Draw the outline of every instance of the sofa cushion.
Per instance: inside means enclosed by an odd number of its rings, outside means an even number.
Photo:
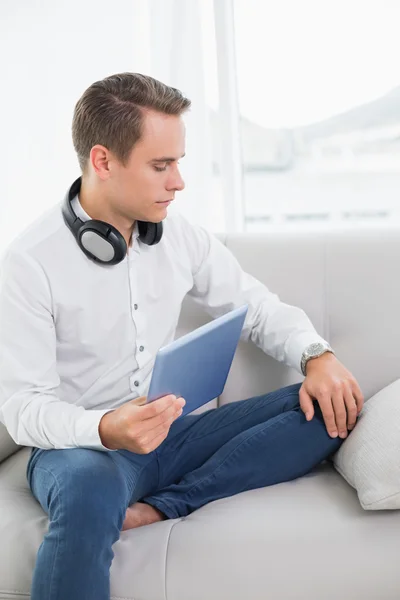
[[[356,489],[362,507],[367,510],[392,509],[400,509],[400,378],[377,393],[366,402],[363,410],[355,429],[341,447],[334,457],[334,465],[347,482]]]
[[[206,505],[185,518],[168,520],[122,533],[120,539],[113,547],[115,555],[111,570],[111,600],[219,600],[245,598],[256,600],[318,600],[337,600],[339,584],[346,598],[370,600],[399,598],[400,574],[398,567],[398,533],[400,514],[395,512],[364,512],[360,506],[355,492],[330,465],[325,464],[307,476],[292,482],[243,493]],[[30,450],[25,448],[4,461],[0,468],[0,598],[4,600],[28,600],[32,574],[38,548],[47,530],[47,517],[30,492],[25,473]],[[341,573],[336,585],[332,579],[335,573]]]

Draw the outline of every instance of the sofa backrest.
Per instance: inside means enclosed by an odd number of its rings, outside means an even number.
[[[235,254],[242,267],[265,284],[285,302],[301,307],[307,314],[320,334],[332,344],[339,358],[358,380],[366,398],[400,377],[400,234],[398,229],[341,231],[316,234],[300,233],[237,234],[216,236]],[[221,404],[267,392],[302,380],[302,376],[292,369],[278,363],[253,345],[240,342],[224,391],[219,400]],[[199,309],[188,296],[183,305],[176,338],[210,320],[207,314]],[[18,448],[0,423],[0,462]]]
[[[318,333],[331,343],[338,357],[357,379],[367,400],[377,391],[400,377],[400,275],[398,270],[400,262],[400,229],[367,229],[358,231],[335,231],[320,233],[233,234],[219,237],[234,254],[243,268],[261,281],[287,303],[301,307],[310,318]],[[220,403],[236,400],[267,392],[304,379],[299,373],[275,361],[253,345],[240,342]],[[196,326],[205,319],[191,300],[186,298],[178,327],[180,335]]]

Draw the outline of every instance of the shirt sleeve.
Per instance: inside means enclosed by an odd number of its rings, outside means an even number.
[[[247,303],[249,307],[241,337],[245,341],[252,341],[267,354],[301,373],[301,358],[305,348],[313,342],[326,342],[316,331],[306,313],[300,308],[284,303],[261,282],[243,270],[235,257],[218,238],[203,228],[186,222],[184,230],[187,238],[187,247],[191,259],[194,283],[189,295],[211,315],[215,318]]]
[[[87,410],[60,400],[56,394],[60,382],[56,366],[56,336],[52,310],[51,290],[42,267],[27,254],[9,251],[3,259],[0,269],[0,420],[6,427],[11,436],[17,444],[47,449],[60,448],[84,447],[102,450],[108,450],[101,442],[98,429],[101,418],[109,410]]]

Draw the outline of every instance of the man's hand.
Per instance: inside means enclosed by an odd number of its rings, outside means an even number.
[[[182,414],[182,409],[185,404],[185,399],[169,395],[145,405],[145,398],[135,399],[104,415],[100,421],[99,428],[100,437],[103,445],[112,450],[125,449],[138,454],[148,454],[158,447],[167,436],[172,422]]]
[[[327,352],[317,358],[309,360],[306,367],[306,377],[300,389],[300,405],[308,420],[312,419],[314,415],[313,399],[317,400],[320,406],[328,433],[332,437],[347,438],[348,430],[352,430],[355,426],[357,417],[361,411],[364,401],[363,395],[357,382],[352,375],[333,354]]]

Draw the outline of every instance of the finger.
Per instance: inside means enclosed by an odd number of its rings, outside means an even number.
[[[344,392],[344,399],[346,408],[347,416],[347,429],[351,431],[354,427],[356,423],[357,417],[357,407],[356,400],[354,397],[350,386],[346,385]]]
[[[137,452],[140,454],[149,454],[155,450],[166,438],[168,434],[168,430],[163,430],[159,435],[155,437],[150,439],[151,438],[145,436],[138,440],[136,442],[132,450],[133,452]]]
[[[314,407],[312,398],[305,389],[304,387],[301,387],[299,393],[300,406],[308,422],[314,417]]]
[[[182,413],[182,409],[181,409],[176,413],[172,417],[148,431],[146,432],[146,436],[148,439],[150,444],[152,444],[154,440],[164,433],[166,436],[168,433],[171,425],[176,418]]]
[[[177,418],[177,414],[182,410],[181,402],[177,404],[177,400],[175,403],[156,416],[145,419],[141,422],[141,428],[146,431],[150,431],[163,424],[169,421],[173,421]]]
[[[142,419],[150,419],[156,417],[160,415],[165,411],[172,407],[177,397],[173,395],[168,395],[152,402],[146,404],[140,407]]]
[[[162,427],[168,427],[184,412],[182,407],[177,408],[175,406],[165,411],[160,415],[152,419],[147,419],[144,424],[146,432],[153,432],[156,430],[160,431]]]
[[[168,430],[167,430],[156,437],[152,440],[149,451],[151,452],[153,451],[160,446],[161,443],[166,439],[168,434]]]
[[[319,395],[317,398],[323,417],[328,434],[333,438],[335,438],[338,436],[338,432],[332,403],[331,394],[329,393],[324,393]]]
[[[139,446],[143,453],[148,453],[152,451],[158,444],[154,447],[154,440],[158,439],[162,437],[167,437],[170,427],[172,423],[175,419],[175,414],[168,419],[154,427],[147,429],[142,429],[139,435],[132,436],[132,438],[135,442],[135,445]],[[144,423],[147,425],[153,421],[147,420]]]
[[[133,399],[130,400],[129,403],[132,404],[139,406],[144,405],[146,402],[146,396],[141,396],[141,397]]]
[[[346,438],[348,434],[347,429],[347,415],[345,402],[343,394],[343,390],[341,385],[339,385],[333,389],[332,396],[332,401],[335,417],[337,428],[339,435],[342,439]]]
[[[359,416],[364,404],[364,396],[357,382],[355,382],[352,387],[352,393],[354,398],[355,398],[357,406],[357,412]]]

